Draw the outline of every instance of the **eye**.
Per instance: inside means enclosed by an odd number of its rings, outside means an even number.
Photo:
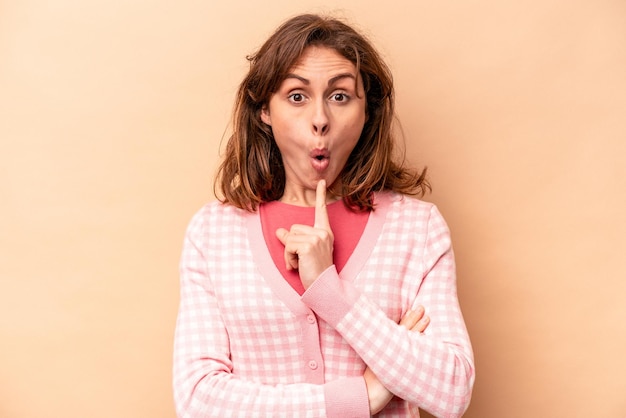
[[[337,102],[344,102],[348,100],[350,98],[344,93],[335,93],[331,95],[331,100]]]
[[[304,101],[304,95],[300,93],[293,93],[288,96],[288,99],[292,102],[296,103],[300,103]]]

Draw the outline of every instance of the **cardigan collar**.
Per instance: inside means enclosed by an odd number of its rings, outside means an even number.
[[[301,301],[301,297],[289,284],[281,274],[275,265],[265,242],[263,234],[260,216],[258,210],[254,213],[246,212],[245,219],[248,238],[254,261],[258,268],[261,275],[268,285],[280,300],[296,315],[305,315],[311,313],[310,309]],[[353,282],[367,262],[383,229],[386,217],[392,202],[397,195],[387,192],[381,192],[374,195],[375,209],[370,214],[361,238],[347,262],[339,274],[340,279]]]

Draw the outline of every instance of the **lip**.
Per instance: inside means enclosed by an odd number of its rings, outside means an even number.
[[[309,155],[311,159],[311,165],[316,171],[321,172],[327,169],[329,165],[330,153],[328,149],[319,149],[319,148],[311,151]]]

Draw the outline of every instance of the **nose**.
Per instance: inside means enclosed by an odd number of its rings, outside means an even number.
[[[326,104],[323,100],[314,106],[313,114],[312,119],[312,129],[314,134],[319,135],[323,135],[327,133],[329,128],[329,119],[328,110]]]

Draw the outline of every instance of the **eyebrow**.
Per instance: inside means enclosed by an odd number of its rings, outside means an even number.
[[[328,82],[329,86],[342,79],[346,78],[350,78],[354,80],[356,80],[356,76],[350,73],[341,73],[331,78]],[[285,79],[289,79],[291,78],[296,79],[300,81],[304,84],[306,85],[310,85],[310,80],[307,79],[296,74],[290,73],[285,77]]]

